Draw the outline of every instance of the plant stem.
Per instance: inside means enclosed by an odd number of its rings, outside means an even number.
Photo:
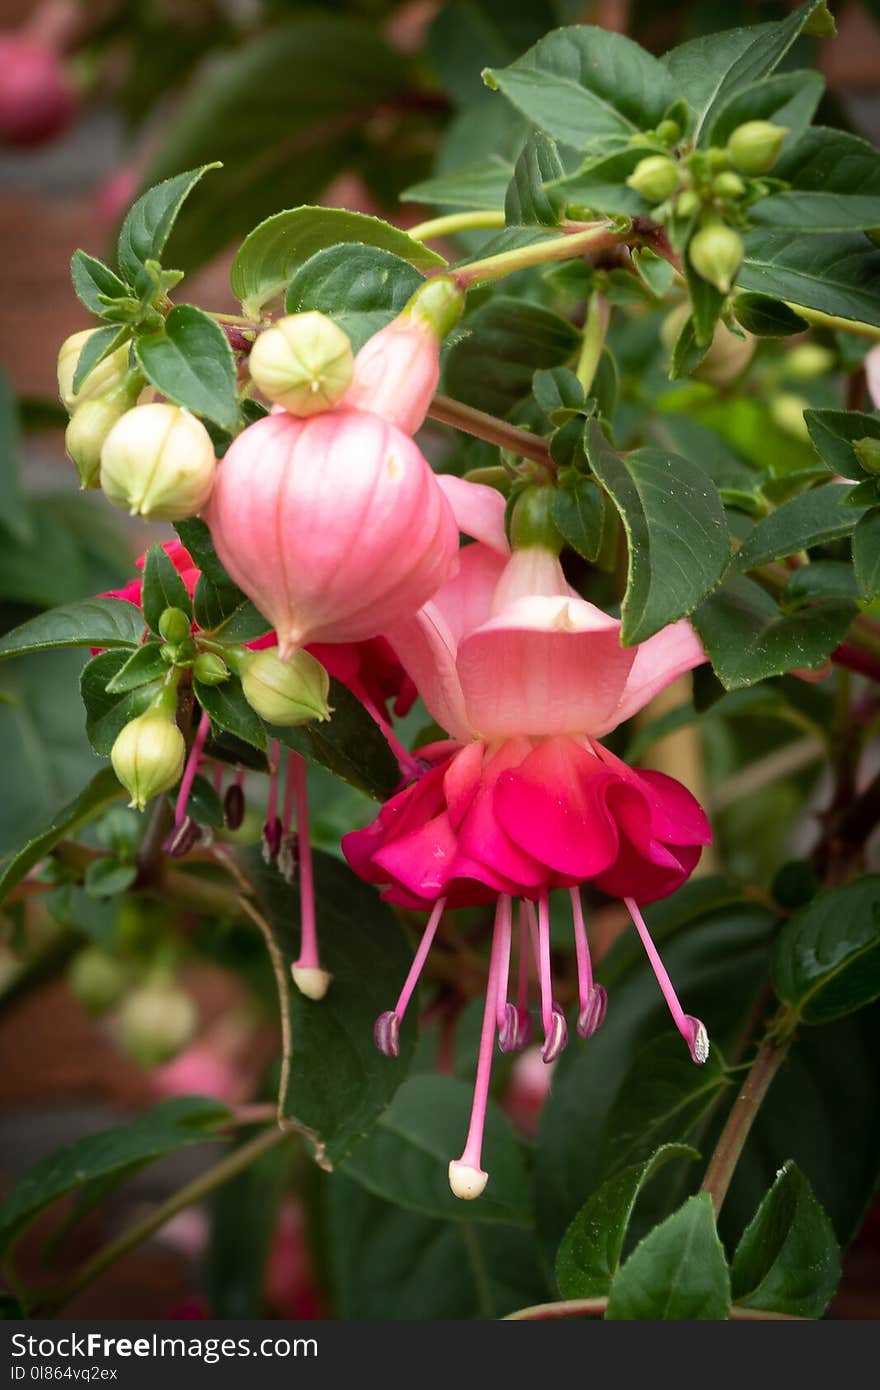
[[[469,212],[461,212],[427,220],[407,230],[411,238],[421,241],[429,240],[473,229],[499,229],[505,227],[505,215],[503,210],[486,209]]]
[[[180,1211],[201,1200],[248,1167],[264,1154],[291,1138],[291,1132],[273,1128],[263,1132],[247,1143],[235,1149],[206,1172],[179,1190],[89,1259],[61,1290],[46,1297],[34,1311],[42,1315],[67,1304],[72,1298],[124,1255],[150,1237]]]
[[[504,1320],[519,1320],[528,1321],[604,1315],[608,1302],[607,1297],[597,1297],[544,1303],[523,1308],[505,1316]],[[762,1321],[791,1320],[795,1321],[806,1320],[797,1316],[732,1305],[729,1315],[730,1320],[753,1320]]]
[[[735,1169],[759,1109],[779,1068],[787,1055],[791,1041],[790,1036],[782,1040],[768,1035],[761,1044],[740,1091],[733,1105],[707,1168],[701,1190],[709,1193],[717,1217],[723,1204]]]
[[[787,306],[794,312],[813,326],[848,332],[875,340],[880,340],[880,327],[858,321],[831,315],[791,302],[786,302]]]
[[[475,437],[513,452],[545,466],[548,470],[556,471],[546,440],[497,417],[464,404],[448,397],[437,395],[433,399],[428,411],[428,417],[451,426]]]
[[[587,253],[600,251],[624,243],[632,234],[632,228],[614,229],[607,223],[597,223],[562,235],[473,262],[450,272],[460,288],[465,289],[507,276],[517,271],[547,263],[572,259]]]

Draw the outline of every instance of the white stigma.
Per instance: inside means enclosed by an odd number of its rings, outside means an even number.
[[[476,1199],[484,1192],[488,1179],[488,1174],[482,1170],[466,1164],[459,1160],[452,1160],[449,1164],[448,1172],[450,1188],[457,1198],[468,1201]]]

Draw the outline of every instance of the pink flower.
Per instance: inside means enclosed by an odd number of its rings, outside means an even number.
[[[452,572],[456,562],[458,535],[453,515],[432,471],[414,443],[395,426],[366,411],[343,409],[300,419],[278,412],[251,425],[235,440],[224,459],[206,515],[218,553],[228,572],[274,625],[282,656],[310,643],[358,641],[371,638],[415,612]]]
[[[875,409],[880,409],[880,342],[869,350],[865,358],[864,364],[866,375],[868,392]]]
[[[372,412],[384,418],[406,434],[413,436],[422,424],[439,382],[439,345],[435,331],[425,320],[412,316],[401,316],[372,336],[360,350],[355,359],[353,380],[343,398],[342,405]]]
[[[479,1162],[495,1032],[503,1052],[526,1046],[532,1031],[528,1007],[529,957],[533,954],[540,992],[544,1062],[551,1062],[567,1043],[567,1023],[551,991],[549,889],[566,888],[570,893],[579,981],[578,1033],[587,1038],[601,1025],[606,1006],[605,989],[594,983],[578,885],[587,882],[626,901],[676,1023],[697,1063],[709,1054],[704,1025],[683,1012],[637,905],[671,893],[690,875],[712,834],[700,806],[683,786],[660,773],[632,771],[599,742],[678,676],[706,659],[690,624],[675,623],[636,648],[621,647],[619,622],[583,599],[567,584],[556,555],[535,546],[506,555],[499,523],[504,502],[474,496],[460,483],[449,492],[463,530],[479,530],[486,540],[463,549],[459,571],[415,617],[398,624],[386,633],[434,718],[453,738],[420,751],[428,769],[386,804],[372,824],[343,838],[343,852],[359,876],[385,886],[384,897],[403,906],[432,909],[427,929],[397,1006],[376,1022],[376,1044],[396,1056],[400,1023],[445,908],[495,900],[496,914],[472,1122],[464,1154],[450,1165],[450,1183],[458,1196],[477,1197],[488,1179]],[[508,1002],[514,898],[519,898],[517,1004]]]
[[[164,543],[162,548],[185,583],[188,593],[193,596],[200,574],[190,554],[179,540]],[[107,592],[100,596],[115,598],[128,601],[140,607],[142,598],[142,579],[134,578],[121,588]],[[146,554],[142,554],[135,562],[136,567],[142,571],[146,562]]]
[[[35,145],[51,140],[70,123],[76,110],[76,97],[60,57],[50,46],[26,35],[0,34],[0,142],[18,146]]]

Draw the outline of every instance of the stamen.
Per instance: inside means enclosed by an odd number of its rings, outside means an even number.
[[[393,1011],[386,1011],[375,1020],[373,1036],[375,1045],[379,1051],[389,1058],[397,1058],[399,1054],[400,1019],[397,1013]]]
[[[422,769],[420,761],[411,754],[397,737],[389,722],[372,700],[364,694],[360,694],[359,700],[378,726],[396,759],[400,770],[402,779],[407,782],[418,777]]]
[[[560,1005],[554,1002],[552,1006],[551,1026],[546,1032],[545,1041],[542,1050],[542,1060],[548,1064],[556,1060],[568,1043],[568,1028],[564,1013]]]
[[[191,747],[180,785],[175,807],[174,825],[181,825],[186,815],[186,808],[194,780],[197,773],[210,728],[210,721],[207,714],[202,713],[198,728]]]
[[[436,902],[430,915],[395,1008],[380,1015],[374,1026],[374,1041],[377,1048],[387,1056],[396,1058],[399,1054],[399,1033],[401,1023],[427,958],[446,904],[445,896]]]
[[[199,827],[192,817],[187,815],[179,824],[175,825],[163,842],[163,851],[173,858],[181,858],[185,856],[199,843],[201,836]]]
[[[268,757],[269,765],[269,784],[266,817],[262,833],[262,850],[264,863],[269,864],[276,859],[280,846],[282,830],[280,821],[277,814],[279,762],[280,748],[277,739],[270,744]]]
[[[586,1004],[579,1012],[576,1026],[578,1034],[585,1040],[590,1038],[602,1026],[607,1010],[607,993],[603,985],[595,984],[591,989],[589,998]]]
[[[299,863],[299,842],[297,833],[291,834],[282,834],[277,855],[277,867],[287,883],[292,885],[296,879]]]
[[[531,1014],[528,1005],[529,977],[529,927],[526,903],[521,900],[518,910],[518,943],[517,1024],[516,1050],[524,1050],[531,1040],[533,1029]]]
[[[223,800],[224,821],[227,829],[234,831],[240,828],[244,820],[245,808],[245,799],[243,789],[239,782],[234,782],[228,787]]]
[[[538,900],[537,961],[541,998],[542,1025],[546,1037],[553,1027],[553,1008],[550,954],[550,927],[548,894],[544,889]]]
[[[607,994],[603,986],[593,983],[592,967],[580,891],[573,886],[570,890],[575,938],[579,993],[579,1009],[576,1027],[578,1034],[586,1040],[595,1033],[603,1022],[607,1008]]]
[[[313,866],[309,830],[309,815],[305,759],[298,753],[289,752],[286,773],[288,786],[293,783],[293,805],[295,809],[299,850],[300,888],[301,952],[291,971],[294,982],[303,994],[316,1001],[324,997],[332,977],[320,966],[316,923]]]
[[[516,1009],[508,1003],[507,997],[509,978],[512,927],[512,901],[508,895],[501,895],[498,900],[496,911],[496,931],[500,931],[502,939],[499,967],[498,990],[496,1005],[496,1020],[499,1033],[499,1045],[503,1053],[512,1050],[515,1043],[516,1033]],[[512,1023],[509,1016],[512,1011],[513,1017]]]
[[[709,1041],[705,1026],[693,1016],[685,1014],[638,906],[632,898],[625,898],[624,903],[632,918],[643,944],[663,995],[676,1026],[687,1044],[693,1061],[698,1064],[704,1064],[709,1054]]]

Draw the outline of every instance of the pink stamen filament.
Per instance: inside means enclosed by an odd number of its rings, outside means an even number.
[[[395,734],[389,722],[374,703],[364,695],[360,695],[360,702],[373,719],[381,731],[397,761],[402,777],[410,779],[418,775],[421,770],[419,762],[405,747]]]
[[[296,754],[288,753],[286,765],[286,774],[282,813],[282,833],[285,837],[290,835],[294,806],[295,779],[292,769],[292,761]]]
[[[497,903],[495,933],[501,932],[501,939],[496,1010],[497,1027],[500,1034],[505,1027],[506,1021],[512,931],[512,900],[508,895],[502,895]]]
[[[207,714],[203,713],[190,751],[181,782],[175,807],[174,823],[176,827],[181,825],[186,815],[186,807],[201,760],[204,747],[210,728],[210,721]]]
[[[529,974],[529,928],[526,902],[520,902],[518,912],[518,970],[517,1003],[519,1011],[523,1013],[528,1010]]]
[[[624,898],[624,903],[636,927],[676,1027],[690,1047],[692,1039],[693,1024],[685,1014],[671,981],[651,937],[650,933],[639,908],[632,898]]]
[[[500,899],[496,911],[480,1044],[471,1115],[466,1142],[459,1163],[479,1171],[481,1167],[482,1146],[489,1089],[496,1028],[496,1011],[503,965],[504,941],[504,928],[502,924],[502,899]]]
[[[550,928],[548,896],[546,890],[541,893],[538,902],[537,965],[540,985],[542,1025],[546,1037],[549,1032],[552,1024],[553,1006],[550,955]]]
[[[266,824],[269,826],[273,825],[277,818],[278,783],[280,748],[279,743],[275,741],[270,745],[269,756],[269,785],[266,818]]]
[[[287,782],[292,782],[299,851],[300,907],[301,929],[301,953],[294,967],[321,969],[318,950],[315,904],[313,865],[310,840],[306,768],[305,759],[299,754],[290,752],[287,761]]]
[[[592,966],[580,892],[577,888],[570,888],[570,895],[572,907],[578,976],[580,1010],[585,1010],[588,1006],[593,985]]]
[[[397,1002],[395,1010],[398,1020],[402,1020],[418,981],[432,944],[446,904],[446,898],[441,898],[435,904],[432,910],[405,982]]]

